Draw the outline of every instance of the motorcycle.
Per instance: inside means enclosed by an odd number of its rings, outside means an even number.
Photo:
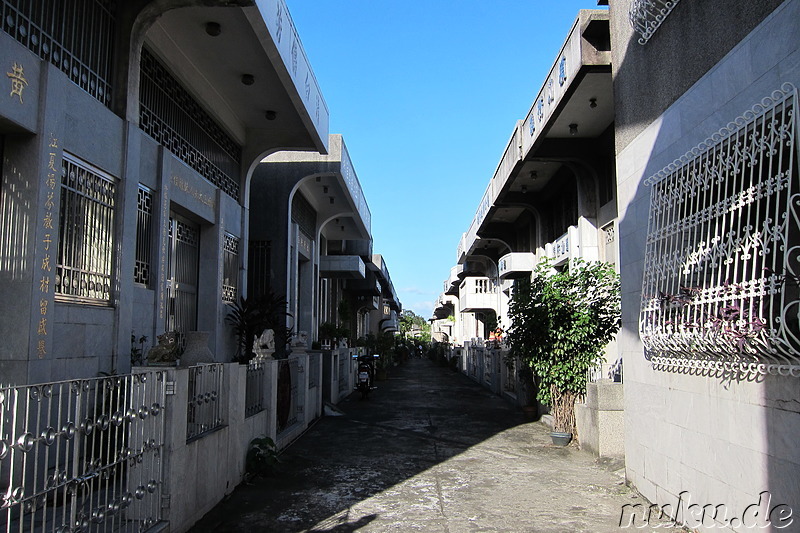
[[[375,372],[375,362],[379,357],[379,355],[375,354],[371,356],[367,355],[357,356],[354,355],[358,362],[357,375],[356,390],[361,393],[361,399],[367,399],[370,391],[372,391]]]

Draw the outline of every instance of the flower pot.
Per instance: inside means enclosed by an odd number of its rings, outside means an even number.
[[[554,432],[556,431],[550,433],[553,444],[557,446],[566,446],[571,442],[572,438],[572,433],[566,432]]]
[[[210,333],[207,331],[191,331],[186,333],[186,346],[184,351],[180,358],[181,366],[187,367],[201,363],[210,363],[214,362],[214,357],[208,346],[208,341]]]

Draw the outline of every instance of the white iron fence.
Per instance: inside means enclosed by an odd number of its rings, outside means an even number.
[[[272,438],[280,449],[295,440],[322,411],[322,401],[339,401],[340,397],[326,399],[320,386],[324,353],[313,358],[301,352],[287,360],[266,360],[247,365],[217,363],[186,368],[135,368],[134,374],[24,386],[0,386],[0,531],[69,533],[145,531],[168,523],[169,531],[185,531],[243,479],[246,451],[251,440],[265,436]],[[338,378],[351,383],[349,354],[345,351]],[[288,388],[287,412],[279,422],[281,387]],[[206,487],[203,491],[186,490],[186,487]],[[278,379],[282,370],[288,377],[288,381]],[[211,457],[216,467],[207,468]]]
[[[0,389],[0,529],[7,531],[51,531],[55,532],[112,531],[144,531],[161,520],[162,461],[164,442],[165,371],[148,371],[133,375],[103,377]]]

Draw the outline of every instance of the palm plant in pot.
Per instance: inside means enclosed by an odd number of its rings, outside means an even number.
[[[287,310],[287,301],[269,289],[265,294],[249,298],[241,297],[240,300],[231,304],[225,320],[232,328],[232,332],[236,340],[237,351],[233,360],[244,364],[250,361],[254,355],[252,350],[254,339],[259,336],[267,329],[273,329],[275,342],[276,358],[286,357],[286,345],[291,337],[292,329],[286,326],[287,317],[292,316]]]
[[[521,281],[516,288],[510,304],[511,326],[508,333],[512,356],[516,356],[531,369],[537,382],[537,399],[550,406],[553,419],[553,443],[567,444],[572,437],[577,435],[574,406],[577,399],[585,394],[587,371],[603,359],[605,346],[619,330],[621,325],[619,276],[610,264],[574,260],[565,271],[555,271],[550,261],[546,260],[538,264],[530,280]]]

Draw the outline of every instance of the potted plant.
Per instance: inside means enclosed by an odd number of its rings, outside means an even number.
[[[610,264],[575,260],[563,271],[555,271],[548,259],[537,266],[530,280],[521,281],[516,288],[510,304],[510,316],[512,323],[509,329],[510,357],[519,357],[522,363],[530,367],[536,380],[538,401],[550,405],[553,418],[554,443],[567,443],[577,434],[574,409],[575,400],[585,394],[587,370],[602,360],[604,347],[618,331],[621,325],[619,276]]]

